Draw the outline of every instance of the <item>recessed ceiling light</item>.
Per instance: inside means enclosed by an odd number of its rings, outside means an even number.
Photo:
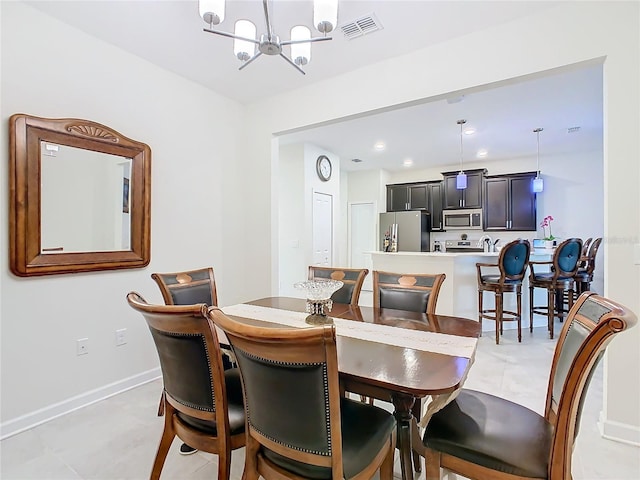
[[[413,160],[409,158],[408,158],[403,161],[403,165],[406,167],[412,166],[413,164]]]
[[[385,149],[386,147],[386,146],[384,142],[378,142],[374,144],[374,149],[378,151],[381,151]]]
[[[468,127],[464,129],[463,133],[466,135],[472,135],[476,133],[476,132],[475,128],[472,127]]]
[[[479,158],[483,158],[487,156],[488,152],[486,149],[480,149],[479,151],[478,149],[477,156]]]

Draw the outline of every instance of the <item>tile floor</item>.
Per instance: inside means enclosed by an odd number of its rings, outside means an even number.
[[[144,479],[148,477],[162,428],[162,419],[155,416],[161,383],[157,380],[69,414],[0,442],[0,478],[7,480],[94,479],[98,480]],[[481,338],[475,363],[465,386],[500,395],[527,406],[538,412],[543,410],[547,379],[555,342],[548,339],[544,328],[537,328],[533,334],[523,333],[523,344],[517,344],[514,330],[507,330],[500,346],[496,346],[490,333]],[[621,480],[640,478],[640,448],[605,440],[599,436],[596,424],[602,401],[602,374],[600,370],[594,377],[586,402],[580,431],[574,451],[573,480],[593,480],[598,479]],[[190,456],[178,455],[179,441],[175,440],[163,471],[163,479],[209,479],[217,477],[217,456],[199,452]],[[233,454],[231,474],[232,480],[241,479],[244,457],[242,449]],[[400,467],[396,459],[396,476],[400,479]],[[424,472],[418,478],[424,479]]]

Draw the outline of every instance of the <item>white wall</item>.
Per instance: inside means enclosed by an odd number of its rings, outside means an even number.
[[[213,265],[219,285],[219,302],[230,305],[243,297],[242,285],[246,270],[235,262],[244,252],[229,236],[248,220],[236,217],[234,201],[242,192],[238,144],[244,110],[238,104],[61,23],[20,2],[1,2],[1,80],[2,156],[1,185],[8,186],[8,117],[15,112],[53,118],[70,117],[89,119],[109,126],[126,136],[149,144],[152,151],[151,264],[143,269],[20,278],[8,273],[8,210],[6,189],[2,187],[0,232],[1,342],[1,418],[3,435],[158,375],[157,355],[143,318],[126,305],[125,294],[134,289],[155,303],[163,301],[150,275],[154,271],[173,271]],[[76,356],[76,339],[89,337],[89,355]],[[115,347],[115,329],[127,328],[127,345]],[[265,245],[269,244],[269,228],[264,228]]]
[[[396,105],[541,72],[583,62],[603,61],[604,83],[604,194],[605,237],[620,239],[613,249],[605,243],[605,294],[640,312],[640,268],[630,262],[640,234],[640,190],[636,189],[640,178],[640,146],[637,140],[640,123],[638,107],[640,103],[639,6],[636,2],[567,2],[545,12],[446,42],[354,71],[344,75],[266,100],[250,107],[251,140],[247,158],[276,177],[278,172],[270,168],[271,132],[282,132]],[[605,434],[640,444],[640,348],[640,327],[614,342],[608,354],[603,425]],[[255,183],[272,202],[271,217],[277,217],[277,194],[271,186]],[[263,262],[269,251],[253,251],[253,260]],[[273,243],[278,232],[275,227],[272,231]],[[264,208],[254,214],[265,215]],[[268,125],[260,121],[269,117]]]

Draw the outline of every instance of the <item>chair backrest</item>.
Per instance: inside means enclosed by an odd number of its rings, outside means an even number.
[[[528,265],[531,249],[530,244],[527,240],[520,239],[510,242],[501,249],[498,261],[498,265],[500,270],[502,279],[515,280],[521,280],[524,278]]]
[[[581,254],[581,258],[579,262],[579,269],[584,269],[587,267],[588,263],[588,259],[589,247],[592,241],[592,237],[590,237],[583,241],[583,244]]]
[[[200,269],[181,272],[165,273],[153,273],[151,276],[158,285],[166,305],[188,305],[204,303],[210,306],[214,306],[218,304],[216,286],[213,268],[209,267]]]
[[[579,238],[569,238],[558,245],[553,257],[553,270],[555,274],[555,278],[562,277],[573,277],[576,273],[579,267],[579,261],[581,257],[582,245],[582,240]]]
[[[439,290],[446,277],[445,273],[439,274],[407,274],[379,271],[373,270],[373,306],[377,308],[388,308],[427,313],[435,313]]]
[[[242,324],[231,319],[216,307],[209,308],[209,314],[217,326],[224,330],[235,354],[241,374],[247,418],[248,435],[256,440],[261,446],[263,455],[270,459],[278,457],[281,464],[283,456],[294,471],[297,463],[316,466],[320,478],[343,478],[340,400],[335,332],[334,325],[299,329],[275,329]]]
[[[189,423],[201,421],[216,421],[218,436],[229,436],[229,424],[222,358],[215,327],[207,315],[207,304],[183,305],[150,305],[137,292],[132,292],[127,295],[127,301],[132,308],[142,314],[147,323],[156,347],[161,366],[166,401]]]
[[[356,306],[358,305],[360,294],[364,280],[369,271],[368,269],[353,269],[334,267],[308,266],[308,280],[321,279],[329,279],[338,280],[343,282],[343,286],[338,290],[332,294],[331,298],[335,303],[350,304]]]
[[[596,263],[596,258],[599,247],[602,241],[602,238],[598,238],[593,241],[590,247],[588,252],[587,257],[586,271],[588,275],[593,275],[595,269]]]
[[[550,470],[548,478],[571,478],[571,457],[574,441],[578,431],[581,412],[587,388],[596,366],[607,346],[614,336],[637,324],[637,317],[621,305],[588,291],[580,296],[570,311],[558,339],[553,359],[546,401],[545,416],[554,427],[554,436],[549,466]]]

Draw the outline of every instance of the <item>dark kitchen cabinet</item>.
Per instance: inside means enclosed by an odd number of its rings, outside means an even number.
[[[483,204],[483,183],[486,169],[480,169],[478,170],[471,170],[465,171],[467,178],[467,188],[459,190],[456,187],[456,177],[459,172],[443,172],[444,196],[444,209],[465,208],[482,208]]]
[[[408,210],[409,200],[409,188],[405,185],[387,185],[387,212],[402,211]]]
[[[426,184],[427,192],[428,206],[427,208],[431,215],[431,231],[440,231],[443,229],[442,216],[444,197],[443,181],[438,181],[436,182],[430,182]]]
[[[405,184],[387,185],[387,212],[413,210],[428,210],[428,204],[427,187],[425,183],[413,183],[411,184]]]
[[[485,177],[484,188],[484,230],[496,230],[533,231],[537,230],[536,219],[536,196],[532,188],[532,182],[535,177],[535,172],[494,176]]]

